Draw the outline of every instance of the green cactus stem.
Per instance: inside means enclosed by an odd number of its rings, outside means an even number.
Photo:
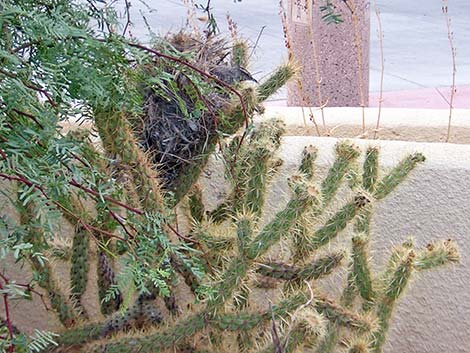
[[[290,79],[296,75],[297,71],[293,64],[287,63],[287,64],[279,66],[276,70],[266,81],[262,83],[258,86],[257,91],[258,100],[260,103],[265,101],[287,83]]]
[[[90,234],[88,230],[81,225],[77,225],[78,229],[74,233],[72,250],[70,274],[71,298],[80,310],[82,315],[87,315],[81,303],[81,298],[86,289],[88,280],[89,264],[89,244]]]
[[[149,211],[162,211],[164,208],[164,201],[160,183],[158,180],[158,176],[152,164],[148,159],[144,152],[140,149],[139,144],[135,137],[125,114],[121,112],[113,111],[103,111],[97,110],[95,113],[95,122],[105,149],[110,156],[120,156],[123,164],[129,166],[135,185],[139,185],[135,189],[144,208]]]
[[[117,339],[107,344],[96,346],[92,353],[105,351],[108,353],[120,353],[129,352],[129,349],[135,350],[141,353],[154,353],[171,348],[181,342],[183,342],[197,333],[208,327],[224,331],[230,331],[251,330],[263,323],[269,322],[273,316],[276,318],[281,318],[293,312],[302,305],[308,302],[309,298],[306,294],[301,293],[285,299],[271,309],[260,313],[243,312],[232,314],[227,314],[215,315],[204,312],[198,313],[181,320],[175,325],[158,332],[142,337],[126,337]]]
[[[347,276],[345,288],[343,290],[340,300],[341,305],[342,305],[346,308],[351,308],[358,294],[358,289],[356,285],[354,272],[352,268],[353,264],[350,264],[348,272],[348,276]]]
[[[360,153],[357,147],[348,142],[341,142],[336,145],[336,158],[334,163],[321,185],[321,189],[323,197],[323,202],[324,206],[328,205],[331,201],[336,193],[341,183],[352,163],[359,157]]]
[[[282,352],[287,353],[302,352],[304,347],[312,344],[316,340],[308,336],[308,329],[305,323],[299,323],[290,330],[287,335],[282,338]],[[278,346],[271,344],[259,352],[263,353],[270,353],[277,352]]]
[[[315,163],[318,153],[318,152],[317,148],[311,145],[304,147],[302,154],[301,163],[299,167],[299,172],[305,176],[306,180],[310,181],[313,177],[315,172]]]
[[[415,268],[419,271],[432,269],[440,266],[445,265],[452,263],[456,263],[460,261],[460,255],[456,244],[451,238],[446,240],[428,244],[425,250],[419,252],[416,257],[415,264]]]
[[[381,353],[383,344],[385,343],[386,335],[389,329],[390,321],[397,301],[406,288],[413,271],[413,266],[416,255],[413,250],[409,250],[408,253],[398,265],[389,279],[387,283],[382,297],[381,297],[377,307],[377,315],[379,319],[379,329],[373,333],[374,340],[373,341],[373,353]]]
[[[348,353],[369,353],[371,352],[370,347],[371,343],[368,339],[364,338],[356,338],[352,340],[354,341],[348,343]]]
[[[241,40],[237,40],[234,44],[232,50],[232,66],[239,66],[245,68],[248,66],[249,56],[248,51],[249,53],[249,48],[246,42],[246,41]]]
[[[323,257],[301,268],[280,263],[275,263],[273,262],[260,265],[256,271],[265,276],[288,281],[309,281],[314,279],[318,279],[331,273],[333,269],[337,268],[341,263],[344,258],[344,252],[336,252]]]
[[[219,283],[216,287],[214,297],[210,299],[207,305],[208,310],[211,311],[219,309],[228,299],[232,297],[233,292],[238,288],[242,280],[246,275],[250,265],[250,261],[246,257],[247,246],[246,243],[251,237],[252,229],[250,219],[251,218],[242,216],[238,223],[237,234],[239,245],[242,251],[239,256],[232,261],[227,270],[223,274]]]
[[[27,257],[32,269],[38,277],[38,285],[45,290],[50,301],[52,309],[56,312],[60,322],[67,328],[72,326],[78,321],[78,315],[72,306],[68,301],[55,281],[52,274],[52,267],[47,263],[41,263],[38,258],[31,255]],[[27,234],[25,240],[33,244],[38,248],[43,248],[47,245],[43,231],[40,227],[35,226],[32,220],[34,220],[34,210],[31,204],[25,206],[19,203],[18,204],[18,208],[20,211],[20,220],[21,224],[27,226]]]
[[[309,254],[309,250],[307,245],[308,243],[309,233],[307,223],[305,219],[300,219],[294,227],[291,233],[292,238],[293,250],[293,254],[292,256],[294,264],[301,263],[308,259]]]
[[[376,185],[374,194],[375,198],[379,200],[384,198],[398,186],[418,164],[425,161],[425,157],[421,153],[416,153],[408,156],[402,161],[387,175],[379,182]]]
[[[246,256],[247,246],[252,239],[253,228],[252,227],[252,216],[246,215],[239,217],[237,225],[237,237],[238,251],[242,256]]]
[[[317,294],[315,307],[319,313],[323,315],[327,319],[333,322],[339,326],[348,328],[354,331],[365,333],[369,333],[374,331],[376,324],[374,320],[369,317],[361,316],[346,309],[340,306],[331,300],[323,296],[318,296]]]
[[[253,260],[264,254],[272,245],[276,243],[284,236],[288,234],[291,229],[308,208],[313,207],[316,203],[318,206],[318,201],[317,197],[318,193],[314,188],[301,182],[297,184],[297,188],[294,192],[294,196],[289,202],[284,210],[277,213],[274,219],[264,227],[254,239],[248,247],[247,256],[249,259]]]
[[[336,346],[339,338],[339,334],[338,325],[334,322],[330,321],[327,326],[327,330],[326,333],[319,342],[318,346],[316,348],[315,352],[318,353],[335,353]]]
[[[74,327],[65,331],[58,337],[56,341],[58,345],[64,347],[81,345],[91,341],[96,340],[102,337],[102,333],[104,325],[100,323],[96,323],[92,324],[88,324],[86,326]]]
[[[199,186],[195,185],[194,184],[192,191],[189,196],[188,203],[190,213],[191,217],[195,222],[200,223],[202,222],[205,216],[205,208],[202,199],[202,192]]]
[[[250,211],[253,215],[260,216],[264,205],[266,192],[268,168],[268,162],[271,156],[271,150],[270,145],[266,145],[262,146],[260,145],[252,151],[253,157],[251,165],[248,171],[249,176],[244,204],[246,205],[246,209]]]
[[[371,201],[363,194],[359,194],[354,197],[355,198],[344,206],[329,220],[326,223],[323,227],[319,229],[310,237],[309,236],[307,247],[309,252],[314,251],[327,244],[341,232],[347,225],[358,213],[362,209]]]
[[[100,310],[103,315],[108,315],[118,310],[122,302],[122,296],[120,292],[116,293],[116,296],[110,299],[105,301],[106,296],[109,289],[117,286],[116,276],[114,270],[106,253],[104,252],[99,252],[98,257],[97,276],[98,290],[98,294],[101,305]]]
[[[352,270],[354,279],[359,292],[359,293],[365,302],[363,306],[365,310],[369,310],[371,307],[376,296],[371,275],[370,265],[367,250],[368,240],[363,236],[357,235],[352,238],[352,254],[353,266]]]
[[[373,192],[378,179],[379,163],[379,148],[375,147],[369,147],[366,152],[365,160],[363,166],[363,171],[362,180],[364,189],[370,192]]]

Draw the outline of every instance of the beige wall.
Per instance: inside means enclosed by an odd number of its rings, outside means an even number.
[[[378,143],[381,147],[381,164],[386,168],[392,168],[406,153],[418,151],[426,154],[427,160],[388,198],[377,204],[373,222],[373,255],[379,267],[388,256],[391,245],[399,243],[411,236],[415,237],[417,245],[421,247],[434,240],[453,237],[458,244],[462,254],[462,261],[460,265],[435,271],[417,274],[403,300],[399,304],[386,349],[387,353],[461,353],[470,352],[470,255],[470,197],[470,146],[446,144],[384,141]],[[324,172],[333,161],[333,147],[337,140],[332,138],[296,137],[284,137],[280,155],[285,161],[282,173],[288,175],[297,168],[301,151],[305,145],[313,144],[319,148],[319,173]],[[56,319],[44,310],[40,300],[36,299],[31,303],[14,305],[12,315],[16,323],[21,329],[37,327],[48,329],[57,328]],[[274,182],[268,200],[268,207],[271,214],[281,207],[287,200],[289,193],[284,177],[280,176]],[[210,172],[205,176],[203,182],[206,188],[218,187],[223,176],[220,166],[212,163],[209,167]],[[7,263],[7,271],[14,278],[25,278],[27,271]],[[357,144],[365,148],[371,141],[355,140]],[[224,195],[212,193],[214,203]],[[66,269],[61,277],[63,283],[68,283]],[[96,294],[92,289],[88,295],[92,300]],[[97,312],[97,308],[90,305],[88,310]]]
[[[413,236],[418,248],[422,248],[432,241],[451,238],[457,242],[462,255],[461,264],[438,269],[434,271],[416,273],[403,299],[398,305],[384,353],[470,353],[470,249],[470,146],[449,144],[354,140],[354,142],[365,149],[369,145],[375,143],[381,147],[381,166],[388,169],[396,165],[406,154],[419,151],[426,155],[427,161],[418,167],[403,184],[388,197],[377,204],[373,219],[372,256],[379,269],[388,257],[392,244],[399,244]],[[269,214],[273,214],[287,202],[289,193],[286,178],[297,169],[303,147],[312,144],[319,148],[319,175],[324,174],[333,161],[334,144],[339,140],[332,138],[300,137],[290,136],[283,139],[280,156],[285,162],[280,175],[273,183],[267,202]],[[210,177],[205,177],[204,184],[207,190],[217,189],[223,176],[218,163],[209,166]],[[224,196],[212,193],[213,197],[209,201],[213,203],[221,200]],[[349,238],[346,230],[338,241],[344,243]],[[337,283],[343,281],[336,276],[332,287],[338,293]]]

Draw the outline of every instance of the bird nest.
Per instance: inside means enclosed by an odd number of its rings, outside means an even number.
[[[166,62],[163,67],[164,76],[171,79],[166,83],[157,88],[151,87],[146,88],[145,111],[140,138],[144,147],[152,156],[154,162],[159,170],[162,181],[166,189],[171,190],[178,186],[178,181],[183,173],[188,169],[200,164],[204,159],[206,154],[211,152],[218,138],[218,122],[223,113],[228,111],[230,104],[230,96],[228,92],[209,80],[183,65],[174,64],[170,65]],[[161,44],[165,49],[184,56],[184,60],[201,70],[210,74],[231,85],[244,80],[253,79],[241,66],[233,62],[232,46],[227,39],[215,37],[199,38],[184,32],[180,32],[165,39]]]

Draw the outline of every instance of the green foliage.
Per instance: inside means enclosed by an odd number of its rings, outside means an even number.
[[[180,49],[166,38],[159,38],[148,48],[120,34],[116,10],[97,1],[2,1],[0,49],[0,178],[11,188],[1,193],[5,198],[0,219],[0,255],[33,269],[33,281],[24,284],[1,276],[0,289],[6,307],[14,299],[28,300],[42,291],[64,327],[58,335],[38,330],[31,338],[15,329],[9,313],[1,327],[1,349],[28,353],[58,349],[105,352],[205,351],[213,346],[232,352],[234,343],[241,351],[269,351],[277,345],[273,339],[260,348],[251,343],[270,336],[271,328],[280,322],[280,341],[287,353],[313,347],[321,352],[334,351],[343,337],[352,338],[350,352],[358,351],[367,346],[380,353],[396,305],[414,273],[458,261],[458,250],[452,241],[439,242],[419,251],[410,243],[393,250],[386,272],[378,275],[369,261],[370,221],[374,203],[389,195],[425,157],[419,154],[408,156],[379,181],[378,149],[368,149],[363,167],[361,184],[344,199],[337,195],[348,191],[344,181],[357,167],[361,151],[349,142],[338,142],[334,163],[321,181],[315,171],[316,148],[309,146],[303,151],[298,172],[289,177],[290,199],[271,218],[264,218],[270,183],[283,165],[276,156],[285,126],[278,120],[251,125],[252,117],[258,106],[297,73],[290,63],[280,66],[266,81],[254,87],[236,81],[233,88],[197,65],[198,52]],[[145,109],[149,92],[162,101],[171,101],[185,123],[205,117],[213,130],[196,154],[195,163],[186,166],[171,188],[165,187],[151,150],[143,151],[141,119],[149,114]],[[195,184],[216,147],[225,167],[229,190],[227,198],[212,212],[202,201],[217,191],[198,188]],[[351,228],[353,232],[351,257],[346,288],[340,301],[324,295],[320,281],[340,267],[347,255],[344,248],[323,252]],[[61,266],[70,266],[70,295],[63,292],[51,255],[57,254],[65,222],[74,228],[70,249],[54,259]],[[96,322],[96,312],[85,312],[82,297],[90,284],[98,290],[103,322]],[[60,124],[73,117],[95,126],[100,144],[90,134],[78,132],[65,133]],[[266,278],[275,281],[272,306],[255,299],[263,290],[258,288]],[[246,42],[233,43],[232,62],[241,67],[248,63]],[[191,213],[189,221],[180,223],[179,203]],[[208,44],[217,30],[215,20],[209,15]],[[96,260],[98,283],[91,283],[89,267]],[[6,216],[8,206],[17,209],[19,218]],[[216,95],[218,104],[209,104],[205,98]],[[245,131],[233,136],[245,125]]]
[[[331,0],[325,0],[323,5],[320,6],[320,10],[322,14],[322,18],[326,23],[331,24],[339,24],[343,22],[342,15],[336,12],[336,7],[332,2]]]

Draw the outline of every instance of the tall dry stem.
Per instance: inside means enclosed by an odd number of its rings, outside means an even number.
[[[380,126],[381,113],[383,100],[383,86],[384,80],[385,62],[384,57],[383,38],[384,38],[383,34],[382,23],[381,19],[380,10],[377,4],[376,0],[374,0],[374,8],[377,19],[378,28],[377,28],[379,44],[380,49],[381,65],[381,73],[379,93],[378,112],[377,120],[375,129],[374,134],[374,139],[377,139]]]
[[[450,99],[448,102],[449,104],[449,114],[448,125],[447,129],[446,142],[449,142],[450,138],[453,108],[453,104],[455,96],[456,88],[456,49],[454,45],[454,36],[451,19],[448,13],[448,0],[443,0],[442,12],[443,12],[446,22],[448,39],[451,51],[452,59],[452,83]]]
[[[279,14],[281,18],[286,47],[288,51],[289,60],[293,60],[299,62],[295,58],[295,56],[291,46],[292,42],[290,35],[289,25],[287,18],[287,12],[283,0],[279,0]],[[300,93],[302,101],[302,114],[305,115],[304,111],[304,107],[308,108],[309,114],[309,120],[313,123],[318,136],[322,135],[317,124],[313,110],[311,106],[308,102],[307,96],[302,82],[301,78],[297,78],[296,83]],[[318,56],[316,53],[316,51],[314,42],[312,34],[312,45],[314,49],[314,57],[316,69],[317,82],[318,86],[317,85],[318,92],[320,92],[320,86],[321,80],[319,70]],[[326,131],[326,128],[324,114],[324,106],[321,102],[321,93],[319,93],[319,100],[320,107],[322,116],[322,120],[324,131]],[[311,19],[312,16],[309,16],[309,23],[308,25],[311,31],[312,26]],[[309,2],[308,7],[309,14],[311,14],[313,10]]]
[[[360,93],[360,97],[362,112],[362,136],[365,137],[366,133],[365,108],[365,98],[364,75],[364,60],[363,62],[364,55],[362,42],[362,38],[360,28],[360,21],[357,12],[357,8],[355,0],[345,0],[344,2],[346,3],[351,11],[354,30],[355,42],[357,50],[358,72],[359,85]]]

